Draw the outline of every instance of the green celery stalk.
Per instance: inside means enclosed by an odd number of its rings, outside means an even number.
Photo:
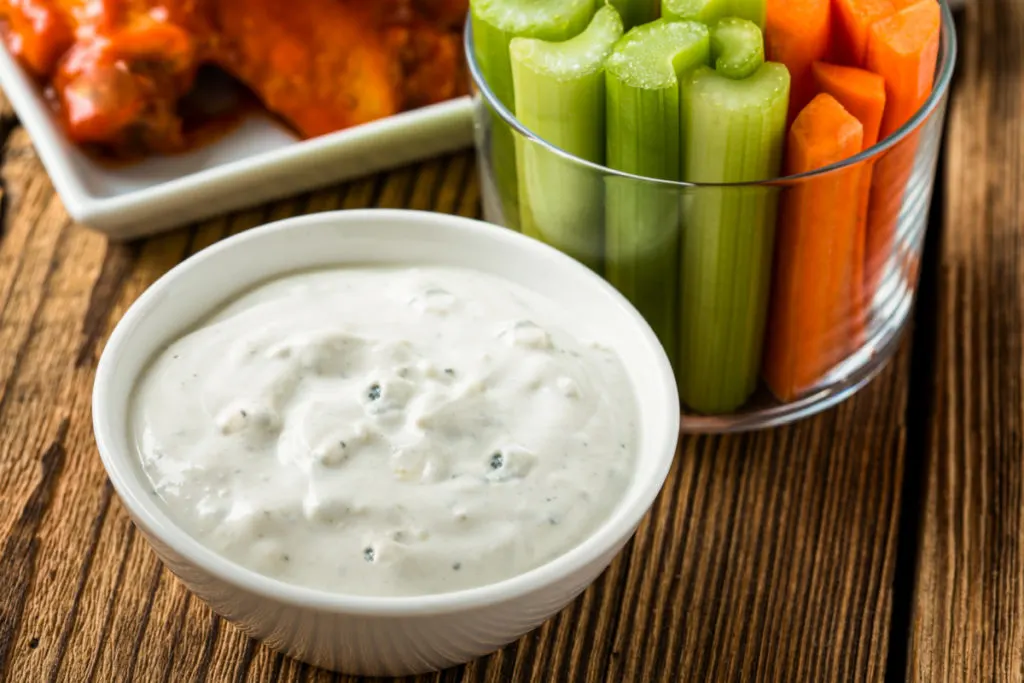
[[[614,7],[608,5],[598,11],[585,31],[574,38],[561,42],[516,37],[511,43],[510,49],[517,118],[533,133],[557,148],[591,162],[603,164],[605,155],[605,87],[604,64],[615,43],[623,34],[622,21]],[[517,161],[521,220],[524,233],[547,242],[599,271],[603,249],[602,178],[598,172],[582,167],[532,141],[517,139]]]
[[[730,0],[662,0],[662,17],[669,20],[692,20],[707,24],[713,24],[719,19],[729,15],[729,6]]]
[[[730,412],[740,407],[755,390],[760,366],[768,300],[778,189],[765,186],[727,187],[697,187],[684,198],[680,269],[680,351],[676,368],[682,401],[694,410],[709,414]],[[788,71],[781,63],[763,63],[746,78],[736,80],[707,67],[698,68],[683,85],[683,178],[694,183],[739,183],[772,179],[780,173],[785,139],[790,80]],[[719,24],[712,32],[712,41],[731,62],[746,64],[742,54],[746,52],[755,63],[763,52],[760,35]]]
[[[606,64],[607,112],[607,166],[636,175],[677,181],[682,178],[680,131],[680,83],[695,67],[709,64],[710,44],[708,28],[699,22],[659,20],[630,30],[616,45]],[[678,317],[679,201],[678,190],[632,179],[610,177],[606,184],[606,278],[638,307],[673,359],[677,348],[676,327]]]
[[[711,39],[711,49],[715,70],[721,75],[734,80],[745,79],[757,71],[764,62],[765,55],[762,34],[756,25],[750,21],[737,18],[725,18],[716,23]]]
[[[694,20],[710,25],[716,24],[721,18],[734,17],[750,20],[763,30],[766,22],[766,0],[662,0],[662,17],[672,20]]]
[[[660,16],[660,0],[607,0],[608,4],[613,5],[618,11],[623,22],[624,29],[628,31],[635,27],[652,22]],[[605,0],[598,0],[600,5],[605,4]]]
[[[754,23],[763,31],[766,25],[767,9],[767,0],[729,0],[729,9],[728,16],[746,19]]]
[[[594,0],[471,0],[470,5],[474,49],[481,72],[497,98],[510,112],[515,112],[509,47],[512,39],[521,36],[557,41],[567,40],[583,31],[591,20],[595,10]],[[519,230],[520,222],[518,204],[514,133],[495,113],[491,112],[492,120],[490,148],[489,152],[506,225]]]

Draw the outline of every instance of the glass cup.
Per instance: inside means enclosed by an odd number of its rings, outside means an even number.
[[[715,185],[669,181],[629,174],[573,156],[532,134],[497,98],[482,75],[474,48],[471,22],[466,22],[465,49],[471,79],[483,212],[487,221],[523,232],[565,251],[601,274],[634,303],[658,335],[672,360],[684,405],[683,432],[722,433],[778,426],[818,413],[853,395],[883,369],[897,349],[914,301],[956,49],[953,19],[944,3],[942,34],[933,91],[921,109],[898,131],[851,159],[808,173],[753,183]],[[827,213],[820,224],[795,223],[786,217],[791,207],[830,197],[861,210]]]

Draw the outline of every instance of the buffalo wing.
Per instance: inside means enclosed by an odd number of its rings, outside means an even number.
[[[72,141],[104,148],[120,155],[179,151],[186,145],[178,103],[192,88],[201,65],[216,65],[246,85],[269,110],[281,117],[305,137],[312,137],[451,98],[462,91],[462,81],[458,31],[468,8],[465,0],[123,0],[0,0],[0,13],[8,48],[30,72],[48,86],[56,109]]]

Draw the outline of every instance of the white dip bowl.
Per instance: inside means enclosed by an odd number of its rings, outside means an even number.
[[[667,357],[648,325],[628,302],[598,276],[562,253],[517,233],[464,218],[412,211],[360,210],[317,214],[278,222],[227,239],[190,258],[162,277],[132,306],[112,334],[99,364],[93,395],[94,430],[101,458],[113,485],[132,518],[166,566],[213,609],[271,647],[316,665],[352,674],[403,675],[439,669],[471,660],[517,639],[559,611],[598,577],[634,532],[664,483],[676,448],[679,424],[677,390]],[[639,415],[635,472],[622,501],[583,543],[543,566],[498,583],[452,593],[412,597],[368,597],[339,594],[286,584],[235,564],[206,548],[176,525],[150,487],[129,434],[129,406],[135,382],[157,353],[230,299],[267,280],[299,270],[348,264],[431,265],[474,268],[537,291],[598,331],[598,339],[614,349],[623,361],[634,395],[621,397],[624,404],[635,403]]]

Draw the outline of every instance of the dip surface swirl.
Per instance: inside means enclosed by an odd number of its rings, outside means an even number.
[[[236,299],[158,355],[139,381],[130,404],[132,435],[145,472],[172,519],[213,551],[261,574],[294,584],[352,595],[407,596],[441,593],[497,582],[528,571],[570,550],[592,534],[620,503],[634,473],[637,418],[633,390],[616,353],[584,335],[588,330],[573,314],[519,285],[476,271],[442,267],[398,268],[366,266],[291,274],[258,287]]]

